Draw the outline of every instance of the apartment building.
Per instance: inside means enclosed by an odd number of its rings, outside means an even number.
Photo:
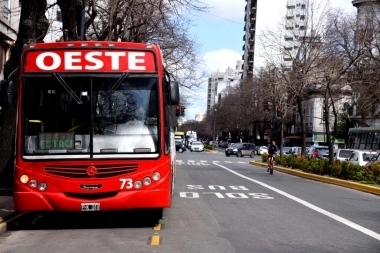
[[[21,1],[17,0],[2,0],[0,3],[1,10],[0,19],[0,75],[0,79],[4,79],[4,64],[9,58],[10,49],[11,45],[13,45],[17,38],[21,9]]]
[[[257,0],[246,0],[247,3],[245,7],[245,15],[244,19],[245,23],[244,28],[245,33],[243,37],[244,44],[242,49],[244,53],[242,57],[243,62],[244,62],[243,66],[242,79],[248,76],[252,76],[253,73],[254,63],[255,37],[256,29],[256,24],[257,4]]]
[[[236,63],[235,69],[229,67],[225,72],[221,72],[217,71],[211,73],[211,77],[208,78],[207,101],[207,114],[211,113],[210,112],[218,102],[221,98],[221,92],[233,86],[241,80],[243,61],[239,60]]]
[[[288,0],[286,8],[287,10],[285,20],[284,45],[283,57],[283,61],[284,67],[291,68],[294,60],[298,58],[300,46],[300,39],[306,36],[306,26],[307,12],[308,0]]]

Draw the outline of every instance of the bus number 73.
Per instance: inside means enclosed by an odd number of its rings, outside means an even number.
[[[125,189],[129,189],[133,187],[132,179],[128,178],[127,179],[121,178],[120,181],[121,181],[121,185],[120,189],[124,189],[125,186]]]

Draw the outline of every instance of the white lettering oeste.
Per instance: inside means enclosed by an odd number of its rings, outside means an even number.
[[[82,66],[80,65],[74,66],[73,63],[80,63],[81,61],[81,59],[79,58],[73,58],[76,56],[81,56],[81,52],[65,52],[64,56],[65,58],[65,69],[68,70],[81,70],[82,68]]]
[[[124,53],[126,52],[106,52],[105,55],[107,56],[111,56],[111,62],[112,70],[119,70],[119,57],[127,55]]]
[[[36,64],[40,69],[45,70],[53,70],[59,67],[61,63],[61,59],[59,55],[55,53],[50,52],[46,52],[37,56],[36,60]],[[49,66],[45,65],[44,61],[46,57],[51,57],[53,61],[52,65]]]
[[[136,58],[139,57],[144,57],[145,55],[145,53],[141,52],[130,52],[128,55],[128,66],[129,70],[144,70],[146,69],[145,66],[137,66],[137,64],[145,64],[144,59],[140,58]]]
[[[101,69],[104,65],[103,61],[102,61],[98,59],[94,58],[94,56],[100,56],[103,54],[100,52],[90,52],[85,55],[85,59],[89,62],[96,64],[93,66],[86,65],[85,68],[85,69],[90,70],[94,70]]]

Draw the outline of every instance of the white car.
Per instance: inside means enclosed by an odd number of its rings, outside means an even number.
[[[354,150],[350,149],[335,149],[334,152],[334,160],[347,161],[351,155]]]
[[[364,166],[369,162],[370,162],[372,155],[373,157],[376,153],[376,152],[365,150],[354,150],[351,155],[348,159],[349,162],[362,166]]]
[[[259,155],[266,154],[268,153],[268,147],[266,146],[259,146],[261,147],[257,150],[257,154]]]
[[[190,150],[191,152],[196,151],[204,151],[204,146],[202,142],[198,141],[194,141],[191,143]]]

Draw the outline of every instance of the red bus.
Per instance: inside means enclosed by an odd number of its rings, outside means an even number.
[[[15,169],[14,176],[14,210],[19,211],[98,211],[140,209],[148,209],[162,215],[162,209],[170,207],[175,175],[175,150],[174,131],[171,114],[171,105],[179,105],[179,96],[178,83],[170,80],[168,73],[164,70],[160,47],[155,45],[120,42],[70,42],[46,43],[26,45],[23,50],[20,69],[20,82],[17,127]]]

